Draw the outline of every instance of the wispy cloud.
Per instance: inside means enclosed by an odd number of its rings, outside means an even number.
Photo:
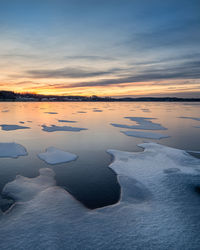
[[[74,68],[59,68],[61,69],[57,69],[37,70],[29,70],[25,72],[23,73],[25,73],[27,77],[36,78],[78,78],[84,78],[101,76],[105,75],[109,75],[115,73],[115,72],[121,70],[119,69],[110,69],[106,71],[100,71],[92,69]]]

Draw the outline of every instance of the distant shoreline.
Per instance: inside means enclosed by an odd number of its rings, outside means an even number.
[[[89,97],[87,96],[67,96],[47,95],[43,95],[28,93],[17,93],[10,91],[0,91],[0,102],[200,102],[200,98],[190,98],[168,97],[123,97],[119,98],[109,97],[101,97],[94,95]]]

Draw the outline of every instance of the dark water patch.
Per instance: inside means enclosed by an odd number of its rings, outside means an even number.
[[[80,157],[77,161],[66,164],[62,164],[53,168],[56,174],[56,179],[57,185],[61,186],[65,189],[71,194],[79,201],[85,206],[90,209],[94,209],[114,204],[118,202],[120,197],[120,186],[117,180],[117,177],[113,170],[108,168],[108,166],[111,162],[111,158],[108,154],[104,153],[104,157],[99,156],[88,159]]]

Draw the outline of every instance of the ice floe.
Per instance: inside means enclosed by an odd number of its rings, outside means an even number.
[[[116,127],[132,129],[136,129],[151,130],[164,130],[168,129],[164,127],[160,124],[152,122],[151,120],[156,119],[154,118],[137,117],[125,117],[125,118],[135,122],[139,125],[129,125],[121,124],[111,123],[112,126]]]
[[[40,159],[45,161],[46,163],[51,164],[56,164],[60,163],[69,162],[77,159],[77,155],[64,151],[54,147],[51,147],[47,148],[45,153],[39,153],[38,156]]]
[[[43,129],[41,130],[48,132],[63,131],[67,131],[78,132],[82,130],[88,130],[85,128],[74,127],[68,126],[59,126],[53,125],[49,126],[43,125],[42,126]]]
[[[200,118],[194,117],[190,117],[182,116],[177,118],[187,119],[191,119],[196,121],[200,121]]]
[[[52,114],[59,114],[56,112],[45,112],[43,113]]]
[[[64,122],[69,123],[76,123],[78,121],[66,120],[58,120],[58,122],[61,122],[66,123]]]
[[[104,112],[101,110],[93,110],[93,112]]]
[[[139,131],[120,131],[123,133],[128,136],[130,136],[140,138],[156,139],[168,138],[169,136],[164,134],[156,133],[149,132]]]
[[[34,178],[18,177],[4,187],[3,194],[15,199],[16,203],[8,213],[3,215],[1,219],[0,230],[1,239],[0,244],[0,249],[107,249],[199,249],[200,241],[199,231],[200,225],[200,202],[199,195],[195,188],[199,180],[200,160],[193,157],[184,151],[164,146],[154,143],[145,143],[140,145],[145,151],[136,153],[113,150],[107,150],[114,158],[113,163],[109,166],[117,175],[121,188],[121,198],[117,204],[92,211],[85,208],[66,191],[56,185],[53,171],[49,169],[41,169],[38,177]]]
[[[25,126],[15,125],[1,124],[0,127],[3,129],[1,130],[9,131],[13,130],[26,129],[30,129],[30,127]]]
[[[22,145],[15,143],[11,142],[13,143],[6,142],[4,143],[0,143],[0,157],[4,157],[17,158],[19,156],[23,156],[27,155],[27,151],[26,150]]]

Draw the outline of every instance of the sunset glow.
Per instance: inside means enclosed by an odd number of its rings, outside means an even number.
[[[15,2],[5,1],[0,3],[0,90],[9,90],[17,92],[33,92],[39,94],[73,95],[124,96],[163,96],[200,97],[200,79],[199,61],[200,41],[200,31],[199,1],[141,1],[104,1],[50,1],[28,1],[20,0]]]

